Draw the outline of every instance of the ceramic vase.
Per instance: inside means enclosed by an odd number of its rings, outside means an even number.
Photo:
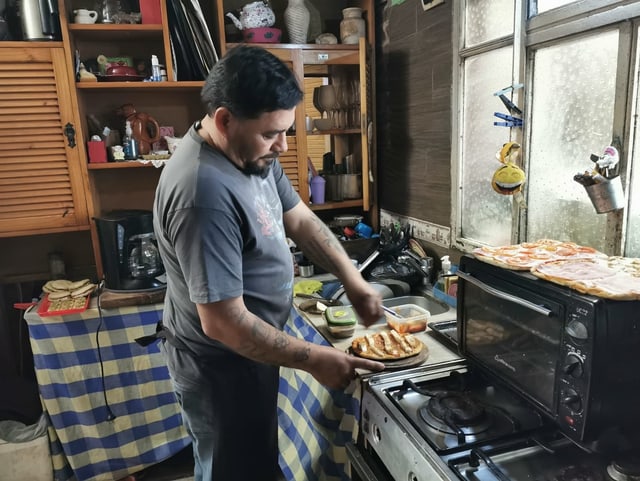
[[[289,36],[290,43],[299,44],[306,44],[308,34],[310,19],[310,13],[303,0],[289,0],[287,8],[285,9],[284,16],[285,23]]]
[[[350,7],[342,10],[343,15],[343,19],[340,24],[340,31],[341,43],[346,44],[359,44],[359,37],[365,37],[366,29],[365,21],[362,17],[363,10],[358,7]]]

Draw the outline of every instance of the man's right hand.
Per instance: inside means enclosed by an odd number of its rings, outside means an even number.
[[[337,389],[344,389],[357,377],[356,369],[363,369],[376,372],[381,371],[385,368],[384,364],[377,361],[361,358],[347,354],[336,348],[316,345],[312,352],[311,364],[306,370],[319,382],[328,388]]]

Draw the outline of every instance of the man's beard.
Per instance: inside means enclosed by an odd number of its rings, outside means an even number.
[[[246,174],[259,176],[263,178],[267,177],[270,170],[271,165],[278,157],[264,157],[255,161],[247,162],[242,170]],[[259,163],[260,160],[266,160],[265,164],[261,166]]]

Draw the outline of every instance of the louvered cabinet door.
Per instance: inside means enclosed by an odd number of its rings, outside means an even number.
[[[63,48],[0,48],[0,237],[81,229],[88,228],[87,206],[84,190],[78,139],[71,143],[65,134],[65,130],[80,130],[77,115],[72,106],[69,74],[66,69]]]

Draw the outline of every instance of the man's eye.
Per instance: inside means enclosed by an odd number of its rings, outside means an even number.
[[[276,138],[277,134],[269,133],[267,134],[263,134],[263,138],[270,140]]]

